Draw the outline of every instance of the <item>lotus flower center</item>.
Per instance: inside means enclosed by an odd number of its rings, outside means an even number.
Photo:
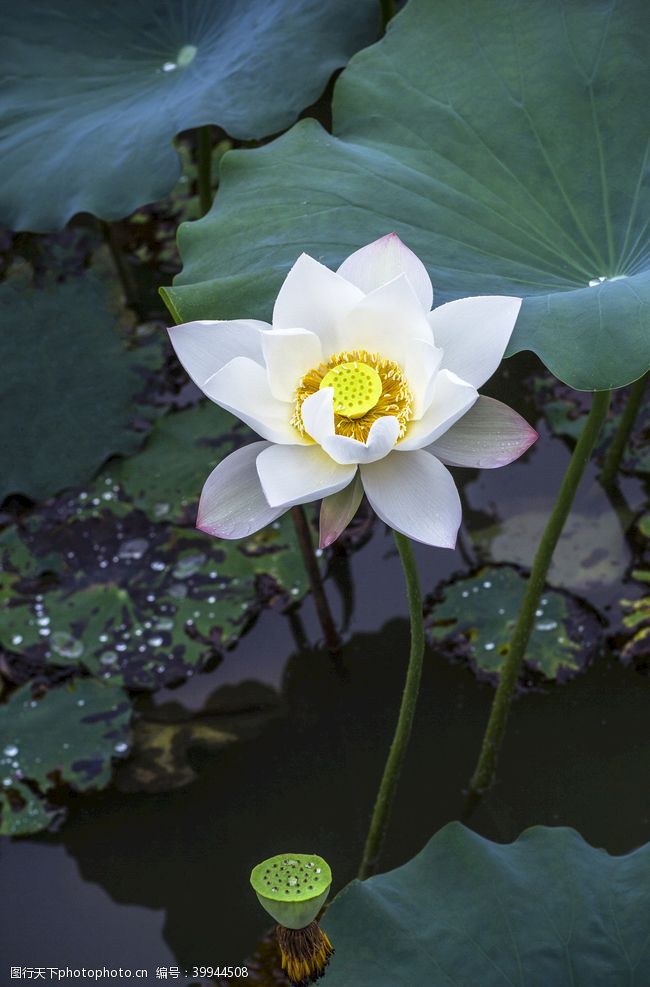
[[[376,406],[382,395],[382,383],[379,373],[370,365],[357,361],[353,361],[336,365],[326,373],[321,382],[319,389],[332,387],[334,391],[333,400],[335,414],[350,419],[359,419]]]
[[[394,362],[378,354],[359,349],[336,353],[302,377],[296,389],[294,408],[291,423],[301,435],[306,435],[301,411],[303,402],[322,388],[332,388],[335,432],[362,442],[366,441],[373,423],[384,416],[395,417],[399,425],[399,438],[403,437],[406,433],[412,412],[412,396],[402,369]]]

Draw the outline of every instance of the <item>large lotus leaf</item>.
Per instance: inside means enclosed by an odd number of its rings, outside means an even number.
[[[112,758],[124,756],[129,748],[129,726],[132,710],[128,696],[123,690],[88,679],[77,679],[73,683],[49,690],[40,698],[34,698],[29,684],[16,690],[0,708],[0,775],[2,782],[0,793],[0,833],[12,835],[22,835],[42,830],[57,813],[45,802],[46,794],[63,781],[77,791],[105,788],[110,779]]]
[[[348,885],[328,909],[323,924],[336,949],[327,974],[328,987],[384,987],[409,984],[430,987],[606,987],[643,987],[650,982],[650,844],[619,858],[589,846],[576,831],[566,828],[533,827],[512,844],[496,845],[455,822],[440,830],[417,856],[402,867],[369,880]]]
[[[0,222],[8,228],[41,232],[61,227],[76,212],[90,212],[107,220],[122,217],[144,203],[161,198],[170,191],[179,175],[179,160],[170,143],[179,131],[205,124],[218,124],[235,138],[259,138],[286,128],[319,95],[333,71],[378,34],[379,18],[377,0],[328,0],[236,0],[176,0],[164,3],[159,0],[57,0],[49,5],[32,0],[19,4],[2,0],[4,87],[2,129],[5,135],[0,145]]]
[[[333,137],[312,121],[303,121],[285,136],[260,150],[232,152],[223,161],[222,187],[211,212],[199,223],[182,226],[179,241],[185,268],[165,297],[177,319],[269,316],[274,295],[286,271],[302,248],[333,267],[357,247],[394,229],[427,263],[440,302],[463,295],[500,293],[526,296],[508,353],[533,349],[555,374],[575,388],[591,390],[620,386],[639,377],[650,363],[650,275],[646,217],[650,203],[646,179],[650,73],[647,56],[650,28],[645,0],[624,0],[616,5],[585,0],[525,0],[515,5],[493,0],[447,3],[443,0],[411,0],[381,42],[354,57],[335,87]]]
[[[0,502],[8,495],[20,493],[37,500],[88,480],[111,454],[133,452],[143,441],[143,432],[132,427],[138,410],[136,399],[145,386],[146,371],[156,370],[162,363],[162,348],[154,341],[130,351],[118,330],[119,312],[113,298],[93,272],[38,289],[30,284],[23,269],[0,287],[0,364],[2,368],[2,386],[0,390]]]
[[[512,567],[484,567],[476,573],[450,582],[439,590],[435,601],[427,605],[426,633],[430,643],[445,642],[448,650],[468,661],[477,674],[492,679],[497,678],[510,647],[510,643],[528,580]],[[526,665],[549,679],[567,679],[581,671],[593,655],[599,636],[599,624],[592,613],[567,595],[554,590],[546,590],[541,598],[526,655]]]

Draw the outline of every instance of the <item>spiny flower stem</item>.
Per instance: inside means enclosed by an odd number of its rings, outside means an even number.
[[[477,765],[470,783],[469,800],[474,807],[483,793],[492,783],[512,701],[530,637],[534,626],[535,614],[546,583],[546,579],[556,545],[562,532],[577,490],[609,408],[611,391],[594,392],[591,410],[575,448],[536,553],[516,625],[500,676]]]
[[[358,875],[361,881],[375,872],[381,849],[413,724],[420,684],[424,650],[424,632],[422,610],[422,601],[416,564],[410,540],[395,530],[394,535],[400,556],[405,577],[409,609],[411,632],[410,656],[397,724],[378,793]]]
[[[332,654],[337,654],[341,649],[341,641],[329,605],[314,548],[310,530],[304,508],[300,506],[296,506],[291,509],[292,518],[318,616],[327,649]]]
[[[647,373],[631,385],[626,404],[621,416],[618,426],[605,455],[601,475],[601,484],[607,488],[614,484],[627,443],[635,421],[639,412],[648,378]]]

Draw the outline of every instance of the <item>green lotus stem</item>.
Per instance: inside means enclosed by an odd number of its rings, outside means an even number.
[[[315,604],[319,621],[322,629],[327,649],[332,654],[337,654],[341,649],[341,640],[332,615],[315,553],[312,539],[305,511],[302,506],[296,506],[291,509],[291,513],[293,522]]]
[[[127,305],[131,308],[138,310],[138,293],[132,272],[124,256],[120,245],[115,235],[114,229],[112,224],[102,220],[98,220],[102,234],[111,254],[122,288]]]
[[[539,543],[507,657],[504,662],[476,768],[470,783],[469,800],[475,802],[490,785],[494,777],[497,759],[504,735],[508,716],[514,693],[534,624],[535,617],[555,548],[566,521],[577,490],[609,408],[611,391],[594,392],[591,409],[573,453],[547,524]]]
[[[395,14],[395,0],[380,0],[381,6],[382,27],[385,30],[389,22]]]
[[[364,880],[375,872],[412,728],[416,707],[422,671],[424,648],[424,632],[422,610],[422,600],[417,569],[410,540],[399,533],[394,533],[405,577],[411,629],[410,656],[397,724],[377,796],[358,874],[359,880]]]
[[[648,378],[647,373],[631,385],[626,404],[616,431],[605,455],[601,475],[601,481],[604,487],[611,487],[614,483],[633,426],[639,412]]]
[[[212,180],[212,128],[208,125],[197,128],[197,179],[199,200],[201,215],[205,215],[210,210],[213,201]]]

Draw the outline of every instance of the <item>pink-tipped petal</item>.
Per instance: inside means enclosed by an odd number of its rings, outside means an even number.
[[[230,321],[197,321],[172,327],[168,330],[171,342],[179,360],[193,381],[203,390],[206,382],[210,378],[232,360],[237,357],[246,357],[261,365],[263,361],[261,338],[262,332],[271,328],[267,323],[254,320],[234,320]]]
[[[329,547],[338,538],[348,525],[356,513],[363,495],[363,488],[358,473],[354,480],[342,490],[324,499],[321,506],[319,548]]]
[[[450,370],[478,388],[492,376],[502,359],[516,322],[522,302],[520,298],[505,296],[478,296],[460,299],[440,306],[429,315],[435,345],[444,349],[442,367]]]
[[[199,504],[196,526],[210,535],[230,539],[242,538],[252,534],[269,524],[284,512],[282,508],[271,508],[263,494],[256,467],[258,454],[269,447],[269,442],[255,442],[232,453],[213,470],[204,485]]]
[[[427,449],[447,465],[478,468],[495,468],[507,465],[521,456],[538,439],[538,433],[515,411],[501,402],[485,396],[480,396],[468,412]]]
[[[286,446],[274,445],[261,452],[257,460],[257,469],[265,497],[271,506],[285,508],[323,498],[336,493],[353,480],[357,467],[352,465],[343,466],[336,463],[318,446]]]
[[[433,289],[426,269],[418,257],[401,240],[397,234],[393,232],[357,250],[346,259],[337,270],[340,275],[367,294],[402,274],[406,275],[425,312],[430,312],[433,298]]]
[[[406,452],[426,447],[439,437],[464,415],[478,398],[478,393],[474,387],[447,370],[440,370],[436,375],[432,389],[432,397],[428,408],[420,419],[410,423],[405,438],[400,441],[396,447],[399,452]]]
[[[360,467],[361,477],[365,492],[371,505],[379,517],[392,528],[417,541],[437,547],[454,548],[461,519],[461,503],[455,484],[448,470],[430,452],[419,450],[399,455],[392,454],[378,462]]]
[[[341,348],[338,337],[338,327],[342,319],[363,296],[362,292],[352,284],[306,254],[302,254],[290,270],[278,294],[273,311],[273,329],[301,328],[313,332],[320,338],[326,359]]]

